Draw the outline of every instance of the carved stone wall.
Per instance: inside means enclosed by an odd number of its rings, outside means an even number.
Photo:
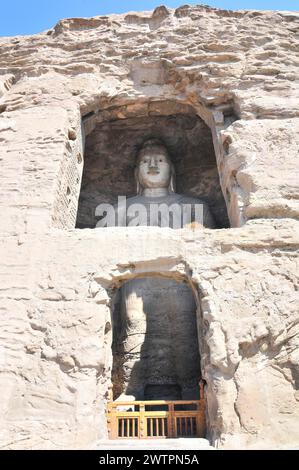
[[[227,11],[198,6],[175,9],[160,8],[154,12],[60,21],[52,30],[33,36],[0,39],[0,157],[1,251],[0,292],[1,302],[0,387],[3,392],[0,413],[0,448],[92,448],[106,433],[105,406],[111,386],[112,352],[111,300],[116,289],[132,278],[150,275],[190,281],[196,298],[202,376],[206,380],[208,436],[213,444],[222,447],[298,447],[299,402],[298,397],[299,340],[297,311],[298,189],[297,165],[299,125],[297,71],[296,66],[298,14],[285,12]],[[158,104],[157,115],[163,101],[190,107],[211,131],[221,188],[232,228],[215,230],[174,230],[154,228],[75,229],[75,205],[78,200],[84,164],[83,150],[94,129],[108,121],[145,118],[144,108]],[[162,112],[162,116],[180,114],[181,110]]]

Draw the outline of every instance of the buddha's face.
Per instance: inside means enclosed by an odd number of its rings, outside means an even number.
[[[171,176],[171,166],[168,155],[167,150],[162,147],[162,146],[153,147],[143,149],[138,157],[137,175],[140,185],[144,188],[168,188],[170,184]]]

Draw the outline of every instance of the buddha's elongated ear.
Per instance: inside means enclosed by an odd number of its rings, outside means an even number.
[[[134,171],[134,175],[136,184],[136,193],[137,195],[141,195],[142,193],[142,189],[139,181],[138,172],[138,167],[136,167]]]
[[[175,170],[173,165],[172,163],[170,164],[171,168],[171,174],[170,183],[168,189],[171,192],[176,192],[176,179]]]

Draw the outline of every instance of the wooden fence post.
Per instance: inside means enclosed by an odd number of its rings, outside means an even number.
[[[168,437],[171,438],[176,437],[176,428],[175,423],[174,408],[174,404],[170,403],[169,405],[168,403],[169,421],[168,419],[169,423]]]
[[[140,438],[146,438],[147,436],[147,424],[145,414],[145,406],[144,404],[140,404],[140,422],[139,420],[140,426]]]

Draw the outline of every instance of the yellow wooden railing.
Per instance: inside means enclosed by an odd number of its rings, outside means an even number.
[[[114,402],[109,402],[107,412],[108,430],[110,439],[116,439],[120,438],[125,439],[173,438],[180,437],[205,437],[205,416],[204,399],[196,401],[166,401],[162,400],[156,401]]]

